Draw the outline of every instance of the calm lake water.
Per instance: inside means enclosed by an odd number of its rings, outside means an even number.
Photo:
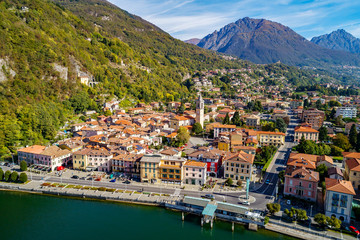
[[[181,214],[161,208],[95,201],[90,201],[46,196],[23,193],[0,191],[0,239],[27,239],[31,240],[40,239],[110,239],[143,240],[163,239],[170,240],[185,240],[219,239],[223,240],[238,239],[252,239],[256,240],[267,239],[292,239],[283,235],[263,230],[258,232],[247,231],[242,225],[236,226],[235,232],[231,232],[231,223],[216,221],[212,230],[208,227],[200,228],[200,218],[190,215],[186,216],[185,221],[181,222]]]

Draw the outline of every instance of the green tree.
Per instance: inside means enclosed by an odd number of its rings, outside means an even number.
[[[275,123],[273,122],[264,122],[262,126],[262,131],[275,131]]]
[[[183,102],[181,102],[181,104],[177,110],[178,115],[179,114],[183,114],[185,110],[185,107]]]
[[[203,132],[203,129],[200,123],[197,122],[193,125],[192,130],[195,134],[199,134]]]
[[[329,116],[329,117],[331,120],[335,119],[336,111],[334,107],[331,111],[331,112]]]
[[[233,180],[231,178],[227,178],[225,182],[226,185],[229,186],[233,185]]]
[[[237,126],[241,126],[241,121],[239,111],[236,111],[234,114],[234,115],[232,119],[232,124],[236,125]]]
[[[12,182],[16,182],[17,181],[19,176],[17,172],[15,171],[14,170],[11,174],[10,178]]]
[[[319,225],[323,227],[327,225],[328,219],[327,221],[328,216],[327,218],[324,214],[319,213],[314,216],[314,221],[319,224]]]
[[[269,221],[269,217],[267,216],[265,216],[264,221],[264,225],[266,225]]]
[[[108,109],[107,109],[104,114],[106,116],[111,116],[112,114],[112,112]]]
[[[280,204],[276,203],[268,203],[266,206],[270,213],[271,214],[273,215],[274,214],[277,212],[279,212],[281,208]]]
[[[321,182],[325,180],[325,177],[329,176],[328,175],[327,173],[328,169],[326,165],[324,164],[320,164],[320,165],[316,167],[316,171],[319,172],[320,178],[320,180]]]
[[[352,148],[356,148],[357,144],[357,133],[358,135],[356,128],[356,124],[354,123],[351,127],[349,134],[349,143],[354,147]]]
[[[22,160],[20,163],[20,170],[22,171],[26,171],[27,169],[27,164],[25,160]]]
[[[322,126],[319,130],[319,141],[327,141],[328,139],[328,132],[326,127]]]
[[[332,217],[327,219],[329,221],[327,221],[329,226],[331,226],[333,228],[339,229],[341,226],[341,220],[340,220],[337,218],[333,216]]]
[[[359,153],[360,149],[360,131],[357,135],[357,138],[356,151],[358,151]]]
[[[337,146],[333,145],[331,145],[331,155],[334,156],[342,156],[342,152],[343,152],[345,151],[341,148]]]
[[[224,118],[222,123],[225,124],[230,124],[230,118],[228,112],[225,117],[226,118]]]
[[[276,129],[277,129],[281,132],[285,133],[287,128],[287,126],[284,120],[285,119],[279,118],[277,119],[276,120],[275,125]]]
[[[2,168],[0,168],[0,181],[2,181],[4,177],[4,172]]]
[[[281,170],[278,175],[279,179],[280,179],[281,183],[284,183],[285,171],[286,170]]]
[[[26,173],[21,173],[19,177],[19,181],[23,183],[27,182],[28,178]]]
[[[345,150],[346,151],[350,149],[351,147],[350,142],[349,144],[349,139],[344,134],[340,133],[337,133],[333,141],[334,145]]]
[[[178,141],[182,144],[184,144],[188,142],[190,138],[190,134],[187,128],[183,127],[180,127],[177,132],[177,136],[176,137]]]
[[[5,173],[4,178],[5,181],[9,181],[10,179],[11,171],[7,170]]]

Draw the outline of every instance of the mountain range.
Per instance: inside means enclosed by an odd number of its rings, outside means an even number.
[[[197,45],[203,48],[209,49],[235,56],[260,64],[280,62],[291,65],[302,66],[325,67],[331,65],[347,65],[360,66],[360,56],[349,52],[339,51],[340,47],[336,48],[331,46],[348,46],[345,42],[331,45],[328,41],[323,40],[313,41],[309,41],[288,27],[276,22],[263,19],[254,19],[246,17],[233,23],[228,24],[219,30],[212,33],[203,38]],[[356,41],[348,47],[353,50],[356,46]],[[335,41],[341,37],[331,37]]]

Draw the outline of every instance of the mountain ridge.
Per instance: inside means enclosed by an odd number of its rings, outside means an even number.
[[[330,33],[314,37],[310,41],[320,46],[330,49],[337,50],[341,50],[353,53],[360,53],[360,39],[355,37],[351,34],[347,32],[343,29],[339,29]]]
[[[330,50],[319,46],[309,41],[294,31],[290,28],[279,23],[264,19],[256,19],[245,17],[223,27],[218,31],[217,30],[203,38],[197,46],[240,57],[239,58],[262,64],[271,63],[280,61],[286,64],[301,66],[324,66],[329,64],[352,65],[360,66],[360,59],[358,56],[340,51]]]

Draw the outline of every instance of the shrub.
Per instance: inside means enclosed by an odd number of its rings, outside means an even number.
[[[19,177],[19,181],[23,183],[27,182],[28,178],[26,173],[21,173]]]
[[[27,169],[27,165],[26,161],[22,160],[20,163],[20,167],[21,171],[26,171]]]
[[[230,178],[228,178],[225,182],[225,184],[229,186],[232,185],[233,185],[233,180]]]
[[[17,181],[19,176],[17,172],[13,171],[11,174],[11,178],[10,176],[12,182],[16,182]]]
[[[2,181],[4,177],[4,172],[0,167],[0,181]]]
[[[268,203],[266,206],[270,213],[271,214],[273,215],[274,214],[277,212],[279,212],[281,208],[280,204],[276,203]]]
[[[267,215],[264,219],[264,225],[266,225],[269,221],[269,217]]]
[[[5,181],[9,181],[10,179],[11,171],[7,170],[5,173],[4,178]]]

